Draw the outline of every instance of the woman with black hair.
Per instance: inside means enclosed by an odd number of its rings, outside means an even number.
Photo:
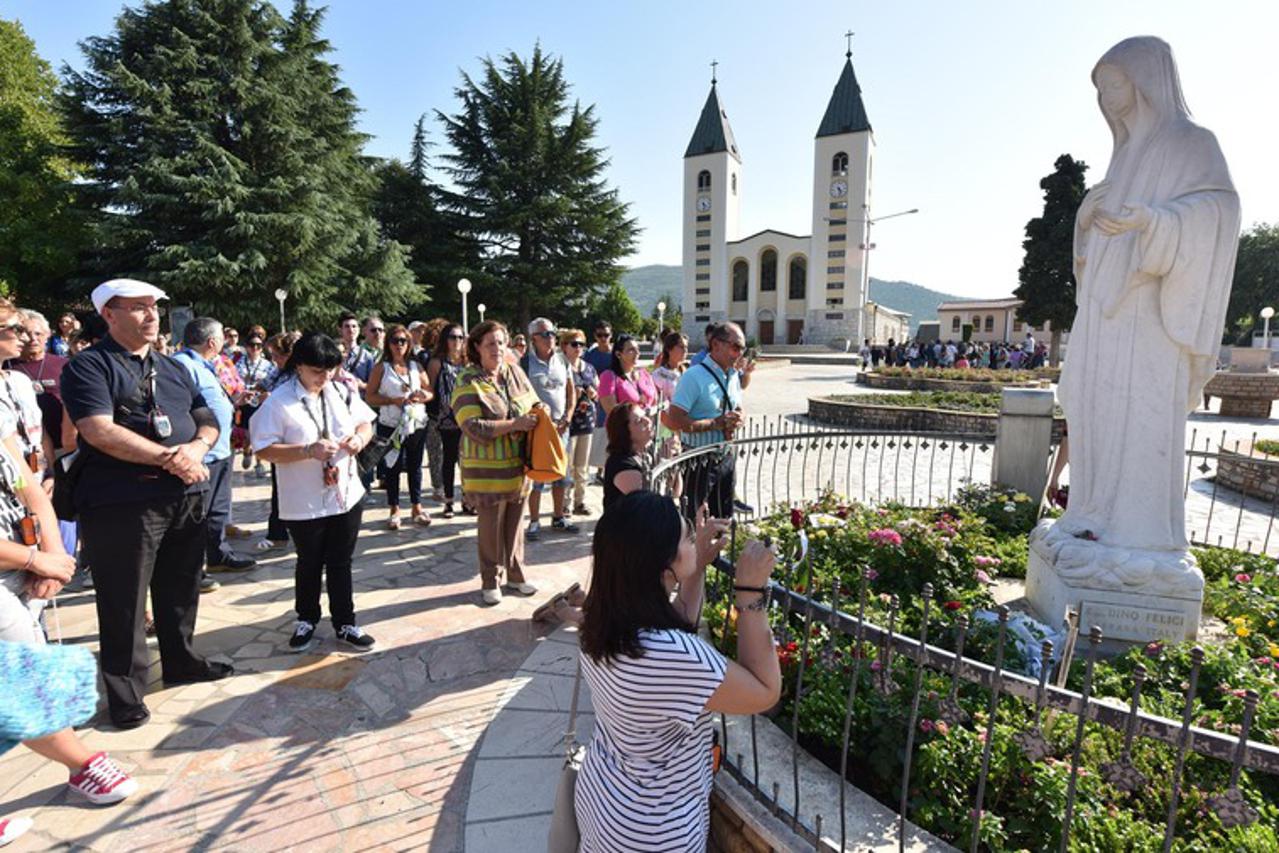
[[[606,512],[622,496],[644,488],[644,480],[650,464],[648,454],[653,438],[653,422],[636,403],[625,402],[617,405],[609,414],[606,420],[606,432],[608,439],[608,456],[605,464],[604,477],[603,508]]]
[[[427,403],[427,409],[440,442],[440,480],[444,505],[443,518],[452,518],[454,514],[455,487],[454,482],[459,458],[461,431],[452,408],[452,395],[466,358],[466,333],[459,324],[447,324],[440,329],[427,368],[428,384],[434,393],[434,398]]]
[[[250,423],[252,446],[260,458],[275,465],[279,489],[279,512],[296,546],[295,603],[298,619],[289,647],[299,653],[311,647],[320,615],[321,580],[326,580],[331,615],[338,640],[359,651],[368,650],[375,641],[356,624],[352,584],[352,559],[360,524],[365,489],[360,480],[356,457],[372,436],[373,411],[357,396],[335,386],[331,380],[342,361],[342,353],[332,338],[317,332],[307,332],[295,344],[275,388]]]
[[[780,670],[767,617],[769,576],[775,561],[774,553],[758,540],[747,543],[737,562],[735,585],[739,663],[728,661],[694,630],[701,610],[705,566],[724,548],[727,522],[700,515],[696,528],[685,521],[672,500],[643,490],[622,497],[598,521],[594,536],[592,577],[580,639],[583,675],[591,687],[596,727],[575,787],[575,807],[583,851],[704,851],[709,829],[709,797],[712,781],[712,712],[749,715],[773,707],[780,695]]]

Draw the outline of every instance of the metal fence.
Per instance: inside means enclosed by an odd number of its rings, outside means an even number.
[[[1188,536],[1197,545],[1227,547],[1279,558],[1279,537],[1275,530],[1276,516],[1279,512],[1279,461],[1255,450],[1256,432],[1249,439],[1229,438],[1224,432],[1218,437],[1193,430],[1186,455],[1185,489]],[[1221,471],[1223,465],[1232,466],[1234,470]],[[1239,484],[1245,486],[1246,491],[1238,489]],[[1271,497],[1261,496],[1268,490]]]
[[[1045,642],[1038,679],[1005,669],[1008,610],[1001,607],[992,665],[963,655],[971,616],[953,613],[954,652],[929,642],[931,588],[918,603],[924,613],[918,637],[895,630],[902,603],[893,599],[885,627],[866,618],[869,575],[864,573],[855,595],[845,596],[838,586],[817,589],[808,563],[800,585],[797,572],[772,582],[774,619],[784,637],[794,637],[800,646],[792,696],[801,697],[811,665],[810,641],[813,625],[824,626],[848,648],[856,648],[844,711],[839,773],[847,779],[855,703],[863,669],[877,661],[872,687],[883,692],[911,691],[898,810],[898,840],[904,850],[915,735],[925,672],[948,678],[949,694],[941,704],[948,726],[972,725],[956,696],[963,685],[977,685],[985,691],[991,733],[998,708],[1017,702],[1025,722],[1012,741],[1031,762],[1049,759],[1053,753],[1041,727],[1045,713],[1066,713],[1077,719],[1069,754],[1069,780],[1058,848],[1066,851],[1074,823],[1085,721],[1123,733],[1122,757],[1102,768],[1105,780],[1128,792],[1160,782],[1143,776],[1130,761],[1135,740],[1158,742],[1171,746],[1176,758],[1167,781],[1168,808],[1162,849],[1169,851],[1177,832],[1177,815],[1187,758],[1192,752],[1230,765],[1229,783],[1208,802],[1225,826],[1247,825],[1259,818],[1237,788],[1243,768],[1279,775],[1279,748],[1248,739],[1259,696],[1248,691],[1236,735],[1192,725],[1203,651],[1195,648],[1180,721],[1141,711],[1144,670],[1134,671],[1127,708],[1092,696],[1094,669],[1103,637],[1097,627],[1088,632],[1086,650],[1075,656],[1072,633],[1056,677],[1049,682],[1053,648]],[[695,449],[656,464],[650,475],[650,487],[686,501],[731,454],[736,464],[736,498],[751,505],[738,508],[737,518],[756,518],[770,510],[829,490],[870,503],[897,502],[920,507],[945,503],[965,480],[989,481],[994,442],[987,436],[870,433],[824,427],[783,418],[750,420],[730,443]],[[790,721],[776,720],[788,730],[793,759],[789,778],[762,778],[758,755],[756,718],[751,717],[749,743],[730,743],[725,720],[720,726],[727,768],[752,794],[819,850],[832,849],[822,836],[830,833],[832,816],[805,810],[799,767],[799,708],[796,700]],[[1206,478],[1220,451],[1187,451],[1186,495],[1207,493],[1199,544],[1254,543],[1264,553],[1277,545],[1269,535],[1275,515],[1274,501],[1261,510],[1224,495],[1225,488]],[[970,850],[977,851],[994,737],[987,736],[973,797]],[[733,564],[721,560],[716,578],[708,581],[708,601],[723,608],[727,627]],[[840,786],[839,850],[847,844],[845,790]],[[1081,691],[1064,688],[1073,667],[1083,666]],[[1225,506],[1233,511],[1233,539],[1225,535]],[[894,671],[905,667],[911,687],[899,687]],[[781,785],[791,787],[790,810],[781,803]],[[873,658],[859,654],[866,643],[874,647]],[[1217,542],[1206,541],[1212,531],[1221,531]],[[723,647],[728,627],[716,639]]]

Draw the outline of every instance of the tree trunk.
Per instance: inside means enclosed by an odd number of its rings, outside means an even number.
[[[1058,367],[1060,360],[1061,331],[1054,326],[1051,330],[1050,335],[1049,358],[1049,363],[1051,367]]]

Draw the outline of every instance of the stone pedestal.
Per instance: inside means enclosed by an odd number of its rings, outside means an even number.
[[[1044,520],[1031,534],[1026,590],[1026,596],[1039,618],[1052,627],[1060,625],[1068,609],[1080,610],[1080,630],[1085,633],[1094,625],[1101,627],[1105,639],[1141,643],[1156,641],[1178,642],[1196,638],[1201,616],[1204,584],[1202,574],[1190,553],[1154,552],[1108,546],[1060,528],[1051,520]]]

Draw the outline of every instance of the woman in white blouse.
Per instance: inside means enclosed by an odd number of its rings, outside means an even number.
[[[250,422],[251,444],[261,459],[276,465],[280,517],[285,523],[297,549],[295,600],[298,620],[289,649],[299,653],[311,647],[321,614],[320,595],[322,580],[326,581],[331,616],[338,641],[362,652],[372,647],[375,640],[356,623],[352,585],[352,557],[360,525],[365,488],[361,484],[356,456],[371,438],[374,413],[360,398],[331,381],[343,358],[337,344],[325,334],[310,332],[297,341],[274,390]]]

